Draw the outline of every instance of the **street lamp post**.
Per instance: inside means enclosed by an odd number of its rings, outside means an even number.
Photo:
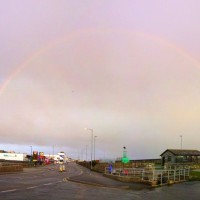
[[[32,150],[32,146],[30,146],[31,150],[31,155],[30,159],[31,157],[30,161],[34,160],[33,159]]]
[[[86,162],[87,160],[87,144],[86,146]]]
[[[54,144],[53,146],[53,160],[54,158]]]
[[[98,136],[94,136],[94,161],[95,159],[95,140],[97,137]]]
[[[92,171],[92,159],[93,145],[93,129],[87,128],[84,129],[87,130],[91,132],[91,166],[90,167]]]
[[[32,155],[32,146],[30,146],[31,150],[31,157]]]
[[[55,158],[55,147],[57,147],[57,145],[53,145],[53,162]]]

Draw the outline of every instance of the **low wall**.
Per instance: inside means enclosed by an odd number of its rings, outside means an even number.
[[[1,166],[0,164],[0,173],[9,172],[18,172],[23,171],[23,166],[21,165],[11,165]]]
[[[123,182],[137,182],[137,183],[141,182],[141,178],[136,177],[122,176],[117,176],[109,174],[103,174],[104,176],[109,178]]]
[[[14,165],[22,165],[24,169],[25,168],[32,167],[34,166],[34,163],[29,161],[12,161],[4,160],[0,160],[0,166],[3,165],[1,166]]]
[[[108,162],[102,163],[101,161],[101,163],[93,161],[93,170],[99,172],[103,173],[105,172],[105,168],[112,164],[113,168],[136,168],[134,167],[142,168],[146,167],[153,164],[153,165],[161,163],[161,159],[148,159],[144,160],[132,160],[128,163],[122,163],[121,161],[117,161],[113,163],[106,163]],[[83,161],[82,162],[78,162],[76,163],[85,167],[90,168],[90,162]]]

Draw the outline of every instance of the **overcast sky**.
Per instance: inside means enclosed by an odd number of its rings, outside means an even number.
[[[181,134],[182,136],[182,148],[200,150],[200,57],[200,23],[199,0],[186,1],[182,0],[85,0],[0,0],[0,149],[30,152],[30,146],[35,150],[51,153],[54,145],[56,151],[64,150],[69,155],[75,158],[81,157],[85,159],[87,146],[88,158],[90,153],[91,132],[84,130],[85,127],[93,129],[96,140],[96,158],[113,158],[122,156],[123,146],[127,147],[128,156],[132,159],[153,158],[158,158],[161,153],[168,148],[181,148]]]

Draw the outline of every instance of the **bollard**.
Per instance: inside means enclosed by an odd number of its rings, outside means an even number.
[[[65,165],[64,164],[60,164],[59,168],[59,172],[61,172],[65,171]]]
[[[59,167],[59,172],[62,172],[63,171],[62,166],[61,164]]]

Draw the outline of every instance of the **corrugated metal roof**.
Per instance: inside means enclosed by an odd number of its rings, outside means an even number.
[[[176,156],[200,156],[200,151],[196,150],[181,149],[168,149],[162,153],[161,156],[168,151],[175,155]]]

